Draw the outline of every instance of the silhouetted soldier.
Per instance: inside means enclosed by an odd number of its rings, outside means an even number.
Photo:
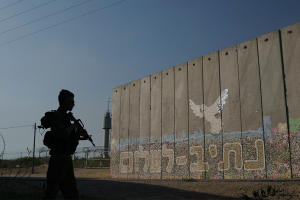
[[[77,125],[71,123],[67,116],[67,111],[71,111],[75,105],[74,98],[74,94],[67,90],[61,90],[61,91],[58,97],[59,103],[59,107],[53,115],[50,120],[51,124],[51,133],[53,137],[54,144],[49,153],[51,155],[48,168],[47,175],[47,188],[44,194],[43,199],[56,199],[60,190],[65,199],[79,199],[79,193],[77,189],[76,179],[75,179],[72,160],[71,156],[76,150],[80,136],[86,137],[88,136],[86,130],[84,130],[80,133],[75,132],[77,128]]]

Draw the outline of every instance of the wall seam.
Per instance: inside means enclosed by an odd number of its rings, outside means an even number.
[[[237,63],[238,74],[238,78],[239,92],[239,97],[240,113],[240,128],[241,138],[242,154],[242,163],[244,168],[244,162],[243,149],[243,145],[242,130],[242,121],[241,108],[242,110],[241,105],[240,90],[240,84],[239,69],[238,54],[238,46],[236,46]],[[244,171],[243,169],[242,174],[243,180],[244,178]]]
[[[162,142],[163,144],[162,136],[163,132],[162,134],[162,77],[163,75],[161,71],[160,73],[160,85],[161,89],[160,91],[161,95],[160,93],[161,102],[160,100],[161,104],[161,121],[160,119],[161,123],[161,146],[160,144],[161,152],[161,175],[160,179],[162,179],[162,173],[163,175],[162,168],[162,163],[163,159],[162,154]]]
[[[256,37],[255,39],[257,47],[257,51],[258,65],[259,78],[260,88],[261,105],[262,116],[261,116],[263,132],[264,149],[265,159],[265,169],[266,175],[265,173],[265,178],[268,179],[267,176],[267,172],[268,174],[267,169],[266,160],[267,160],[266,156],[266,152],[265,137],[265,133],[264,122],[263,118],[264,114],[263,108],[262,93],[261,76],[261,74],[260,69],[261,71],[260,62],[259,55],[258,40]]]
[[[189,78],[188,74],[189,66],[188,67],[189,62],[188,61],[186,65],[187,69],[186,71],[187,75],[187,111],[188,109],[187,117],[188,115],[187,124],[187,136],[188,140],[187,138],[188,143],[187,148],[187,155],[188,159],[187,157],[188,163],[187,162],[188,167],[188,175],[189,179],[191,178],[190,175],[190,158],[189,154],[190,156],[189,151],[190,145],[189,136],[190,132],[189,131],[189,111],[190,113],[189,106]]]
[[[152,97],[151,99],[152,95],[152,83],[151,79],[152,81],[152,76],[151,74],[149,78],[150,84],[149,82],[150,90],[150,109],[149,114],[150,112],[149,116],[150,120],[149,121],[149,142],[151,139],[151,125],[152,117],[151,119],[152,106],[151,101]],[[150,158],[150,147],[151,143],[148,144],[149,157],[149,173],[147,174],[147,178],[151,179],[149,178],[151,178],[150,167],[151,162],[150,161],[151,161]]]
[[[140,78],[139,91],[139,133],[140,141],[138,146],[137,151],[139,151],[139,146],[142,145],[143,147],[143,140],[141,140],[142,136],[141,138],[141,93],[142,81]],[[138,180],[139,178],[140,172],[138,172]],[[139,169],[139,166],[138,167]]]
[[[281,30],[278,30],[279,34],[280,51],[281,57],[282,70],[283,78],[284,91],[285,103],[287,123],[289,125],[287,126],[288,132],[289,152],[290,168],[291,178],[293,178],[293,173],[292,158],[292,154],[290,140],[290,134],[289,117],[289,111],[287,103],[287,90],[285,77],[285,72],[284,68],[285,68],[284,64],[284,60],[282,44],[282,39]]]
[[[206,148],[205,143],[206,145],[205,140],[205,122],[204,118],[205,120],[205,114],[203,110],[203,133],[204,149],[203,147],[204,151],[204,163],[206,163]],[[201,77],[202,85],[202,100],[204,106],[204,83],[203,79],[204,75],[203,77],[204,67],[204,57],[202,57],[202,79]],[[206,175],[207,175],[206,169],[205,168],[204,175],[204,179],[206,179]]]
[[[222,119],[223,107],[220,114],[221,114],[221,131],[223,132],[219,133],[222,135],[221,156],[221,160],[223,161],[222,164],[222,176],[224,180],[224,164],[223,151],[224,143],[223,138],[224,134],[222,133],[224,133],[222,124],[223,118]],[[221,73],[220,66],[221,66],[220,61],[220,51],[218,51],[218,60],[219,76],[219,96],[220,94],[219,99],[219,107],[222,102],[221,101],[221,97],[222,99],[221,95],[222,91],[221,84],[221,75],[220,71]]]
[[[121,133],[120,135],[121,131],[121,117],[122,111],[121,113],[122,109],[122,106],[121,108],[122,104],[122,88],[120,88],[120,108],[119,121],[118,119],[119,123],[119,143],[118,147],[119,145],[118,151],[119,151],[118,155],[119,159],[118,170],[118,178],[121,179],[120,166],[121,161],[120,163],[120,158],[121,150],[120,152],[121,146]]]
[[[129,146],[131,141],[130,140],[130,136],[129,138],[130,134],[130,120],[131,122],[130,117],[130,113],[131,115],[130,109],[131,105],[130,107],[130,102],[131,96],[130,89],[131,87],[130,86],[132,85],[128,84],[127,84],[129,92],[128,91],[129,95],[129,116],[128,131],[128,136],[127,151],[129,155]],[[127,173],[127,180],[129,176],[129,173]],[[130,163],[129,164],[130,166]]]
[[[175,179],[176,169],[175,170],[176,161],[175,154],[176,150],[175,146],[176,148],[176,142],[175,144],[176,138],[176,115],[175,117],[176,113],[175,100],[176,100],[175,95],[175,66],[173,66],[173,98],[174,106],[173,104],[174,108],[174,124],[173,128],[174,134],[173,133],[174,139],[173,147],[174,149],[174,160],[173,167],[174,165],[173,170],[174,168],[173,175],[173,179]]]

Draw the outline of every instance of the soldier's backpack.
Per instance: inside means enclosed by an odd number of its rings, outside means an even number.
[[[74,154],[79,143],[78,141],[79,139],[79,135],[77,134],[71,134],[70,138],[66,141],[53,137],[51,131],[47,131],[44,136],[43,143],[46,146],[50,149],[55,149],[55,151],[69,155],[70,155]],[[50,111],[45,113],[45,116],[42,117],[40,121],[41,121],[41,126],[38,126],[38,128],[40,128],[47,129],[51,127],[51,119],[53,115],[57,112],[56,110],[52,110]]]
[[[40,128],[47,129],[51,127],[51,126],[50,122],[53,115],[54,113],[55,115],[56,110],[51,110],[50,112],[46,112],[45,114],[46,115],[42,117],[40,121],[41,121],[41,126],[38,126],[38,128]],[[44,145],[48,147],[50,149],[52,148],[55,142],[53,137],[51,133],[51,131],[47,131],[44,136],[44,140],[43,141]]]
[[[40,121],[41,121],[41,126],[37,127],[40,128],[47,129],[51,127],[51,126],[50,122],[53,115],[54,114],[56,113],[56,110],[52,110],[50,111],[45,113],[45,116],[42,117]]]

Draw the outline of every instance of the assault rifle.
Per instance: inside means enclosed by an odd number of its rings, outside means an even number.
[[[75,119],[75,117],[74,117],[72,112],[70,112],[67,114],[69,119],[72,121],[78,126],[77,131],[79,133],[84,130],[84,125],[80,119]],[[88,135],[87,139],[92,143],[95,148],[95,144],[94,144],[92,139],[91,136],[92,135]],[[80,137],[80,140],[87,140],[84,138]]]

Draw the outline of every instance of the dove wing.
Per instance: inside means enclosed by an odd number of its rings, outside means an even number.
[[[228,96],[228,89],[225,89],[222,93],[221,95],[211,107],[212,107],[213,113],[211,114],[213,114],[216,115],[214,114],[220,113],[223,108],[224,104],[225,106],[226,101],[225,101]]]
[[[196,115],[194,116],[197,116],[201,118],[203,117],[203,113],[200,112],[200,106],[195,104],[190,98],[189,100],[191,108],[192,109],[194,114]]]

